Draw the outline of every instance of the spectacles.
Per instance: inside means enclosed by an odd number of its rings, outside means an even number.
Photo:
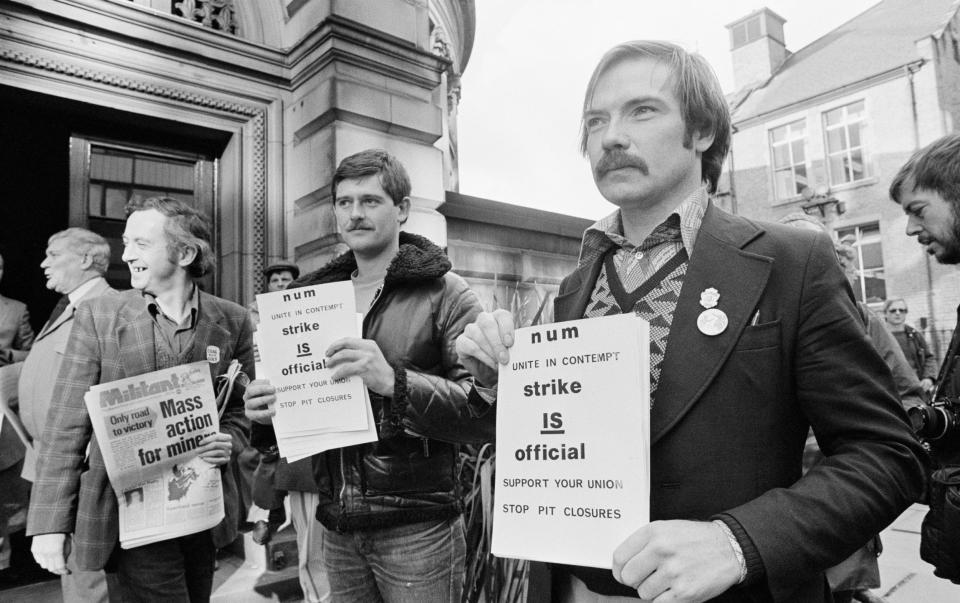
[[[891,308],[886,311],[889,313],[900,313],[904,314],[908,313],[906,308]]]

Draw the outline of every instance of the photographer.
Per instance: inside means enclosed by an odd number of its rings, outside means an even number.
[[[909,410],[911,421],[917,434],[928,442],[934,463],[928,495],[930,510],[923,522],[921,537],[921,558],[935,566],[935,575],[960,584],[960,373],[957,369],[957,362],[960,357],[960,324],[955,330],[937,379],[932,404]],[[960,264],[960,134],[951,134],[932,143],[914,154],[900,170],[891,184],[890,193],[893,200],[901,205],[908,217],[906,234],[914,237],[940,264]]]

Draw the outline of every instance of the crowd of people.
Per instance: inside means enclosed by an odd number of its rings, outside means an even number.
[[[462,599],[466,560],[460,447],[495,441],[499,367],[508,364],[517,326],[508,310],[487,311],[438,245],[401,228],[410,214],[411,181],[398,157],[372,148],[342,159],[330,183],[332,209],[346,252],[308,275],[286,261],[263,271],[268,291],[337,282],[352,283],[363,336],[336,340],[323,352],[334,379],[358,377],[367,389],[378,434],[375,442],[336,449],[290,464],[279,457],[273,425],[278,391],[268,379],[255,379],[252,333],[259,319],[255,302],[246,308],[203,291],[195,282],[214,267],[210,219],[183,202],[161,196],[128,203],[122,259],[130,269],[130,291],[114,291],[104,280],[110,249],[100,235],[76,227],[51,235],[41,269],[61,302],[35,337],[24,304],[0,296],[0,374],[19,383],[18,401],[0,435],[0,537],[25,526],[36,562],[61,578],[64,601],[209,601],[218,549],[231,543],[245,524],[265,543],[290,515],[297,537],[300,582],[306,601],[456,602]],[[615,46],[597,64],[584,95],[581,144],[599,191],[617,209],[585,230],[577,268],[560,285],[553,314],[558,322],[632,312],[650,322],[651,522],[624,537],[610,554],[612,570],[549,563],[528,595],[530,601],[876,601],[878,534],[916,500],[929,503],[923,555],[945,579],[960,580],[960,510],[948,499],[960,496],[957,392],[960,337],[951,343],[941,370],[922,333],[908,323],[906,301],[887,299],[881,317],[853,299],[848,252],[818,221],[793,213],[774,225],[729,214],[711,202],[731,141],[730,111],[712,68],[699,56],[665,42],[637,41]],[[203,440],[196,453],[224,474],[226,517],[216,528],[130,549],[119,547],[117,500],[83,398],[89,387],[199,360],[220,376],[234,359],[253,380],[227,400],[218,432]],[[917,152],[895,177],[889,195],[908,215],[907,232],[942,264],[960,263],[960,135],[950,135]],[[720,322],[704,328],[702,292],[713,289]],[[941,434],[923,427],[947,422]]]

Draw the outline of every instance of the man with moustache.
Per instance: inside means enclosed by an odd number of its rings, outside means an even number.
[[[728,107],[715,75],[703,59],[670,43],[639,41],[617,45],[602,58],[589,82],[584,102],[582,148],[590,160],[598,190],[619,209],[585,231],[578,268],[561,283],[554,314],[561,321],[634,311],[650,323],[650,400],[636,400],[636,404],[651,404],[651,523],[628,535],[611,556],[613,570],[552,565],[554,601],[594,601],[630,597],[661,601],[830,601],[824,570],[863,545],[919,496],[923,482],[922,450],[908,428],[888,370],[866,336],[828,236],[728,215],[710,202],[731,139]],[[507,363],[515,326],[509,312],[482,313],[457,342],[461,360],[482,386],[495,387],[498,365]],[[801,477],[801,458],[810,425],[827,458]],[[712,288],[716,303],[701,299]],[[698,320],[707,310],[717,321]]]
[[[339,339],[325,351],[331,380],[359,376],[367,387],[379,437],[375,442],[328,451],[313,457],[313,473],[318,493],[316,517],[322,525],[323,555],[333,603],[377,601],[439,603],[460,602],[464,583],[466,551],[462,513],[460,444],[492,441],[496,414],[473,390],[473,380],[457,359],[454,340],[481,310],[479,298],[455,272],[443,251],[423,236],[400,231],[410,212],[411,183],[400,160],[383,150],[371,149],[344,158],[336,169],[331,186],[333,209],[341,236],[349,251],[292,284],[290,288],[340,281],[352,282],[358,312],[363,314],[362,337]],[[276,442],[270,423],[276,400],[274,387],[264,379],[251,383],[245,395],[247,414],[254,422],[253,441],[268,445]]]
[[[954,502],[960,498],[960,380],[960,322],[959,320],[938,375],[932,399],[938,408],[927,406],[910,413],[921,437],[928,438],[934,463],[928,498],[930,509],[923,522],[921,532],[921,558],[935,566],[935,575],[960,584],[960,507]],[[960,265],[960,134],[952,133],[939,139],[914,154],[894,177],[889,189],[891,198],[901,205],[907,216],[906,235],[913,237],[941,264]]]
[[[60,576],[69,571],[64,558],[73,556],[79,569],[115,571],[123,601],[207,601],[211,595],[216,549],[235,540],[239,514],[236,485],[228,464],[247,442],[249,423],[244,415],[241,393],[235,391],[220,418],[220,431],[204,439],[196,450],[201,458],[222,470],[226,519],[217,528],[128,549],[119,547],[117,496],[109,481],[100,444],[93,432],[83,397],[90,386],[203,360],[208,361],[212,378],[225,374],[232,360],[237,359],[246,374],[253,372],[252,328],[248,312],[241,306],[201,291],[195,282],[214,267],[210,220],[190,205],[167,196],[130,201],[123,239],[123,261],[129,266],[132,290],[112,296],[104,296],[80,303],[76,310],[73,326],[53,392],[51,408],[40,438],[40,452],[28,516],[27,533],[33,537],[32,551],[39,565]]]

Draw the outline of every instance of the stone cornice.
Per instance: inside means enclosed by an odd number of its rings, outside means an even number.
[[[439,84],[439,75],[447,66],[448,60],[416,47],[409,41],[394,37],[355,21],[331,14],[289,51],[287,62],[291,73],[290,84],[295,87],[334,61],[340,61],[430,90]]]
[[[253,214],[254,234],[253,248],[255,273],[262,271],[264,255],[264,236],[266,201],[266,108],[234,102],[177,87],[160,85],[153,82],[102,71],[13,49],[0,47],[0,63],[12,64],[78,81],[91,82],[102,86],[134,92],[186,105],[219,111],[242,117],[249,130],[252,148],[250,154],[252,174],[252,186],[250,192],[250,205]]]

